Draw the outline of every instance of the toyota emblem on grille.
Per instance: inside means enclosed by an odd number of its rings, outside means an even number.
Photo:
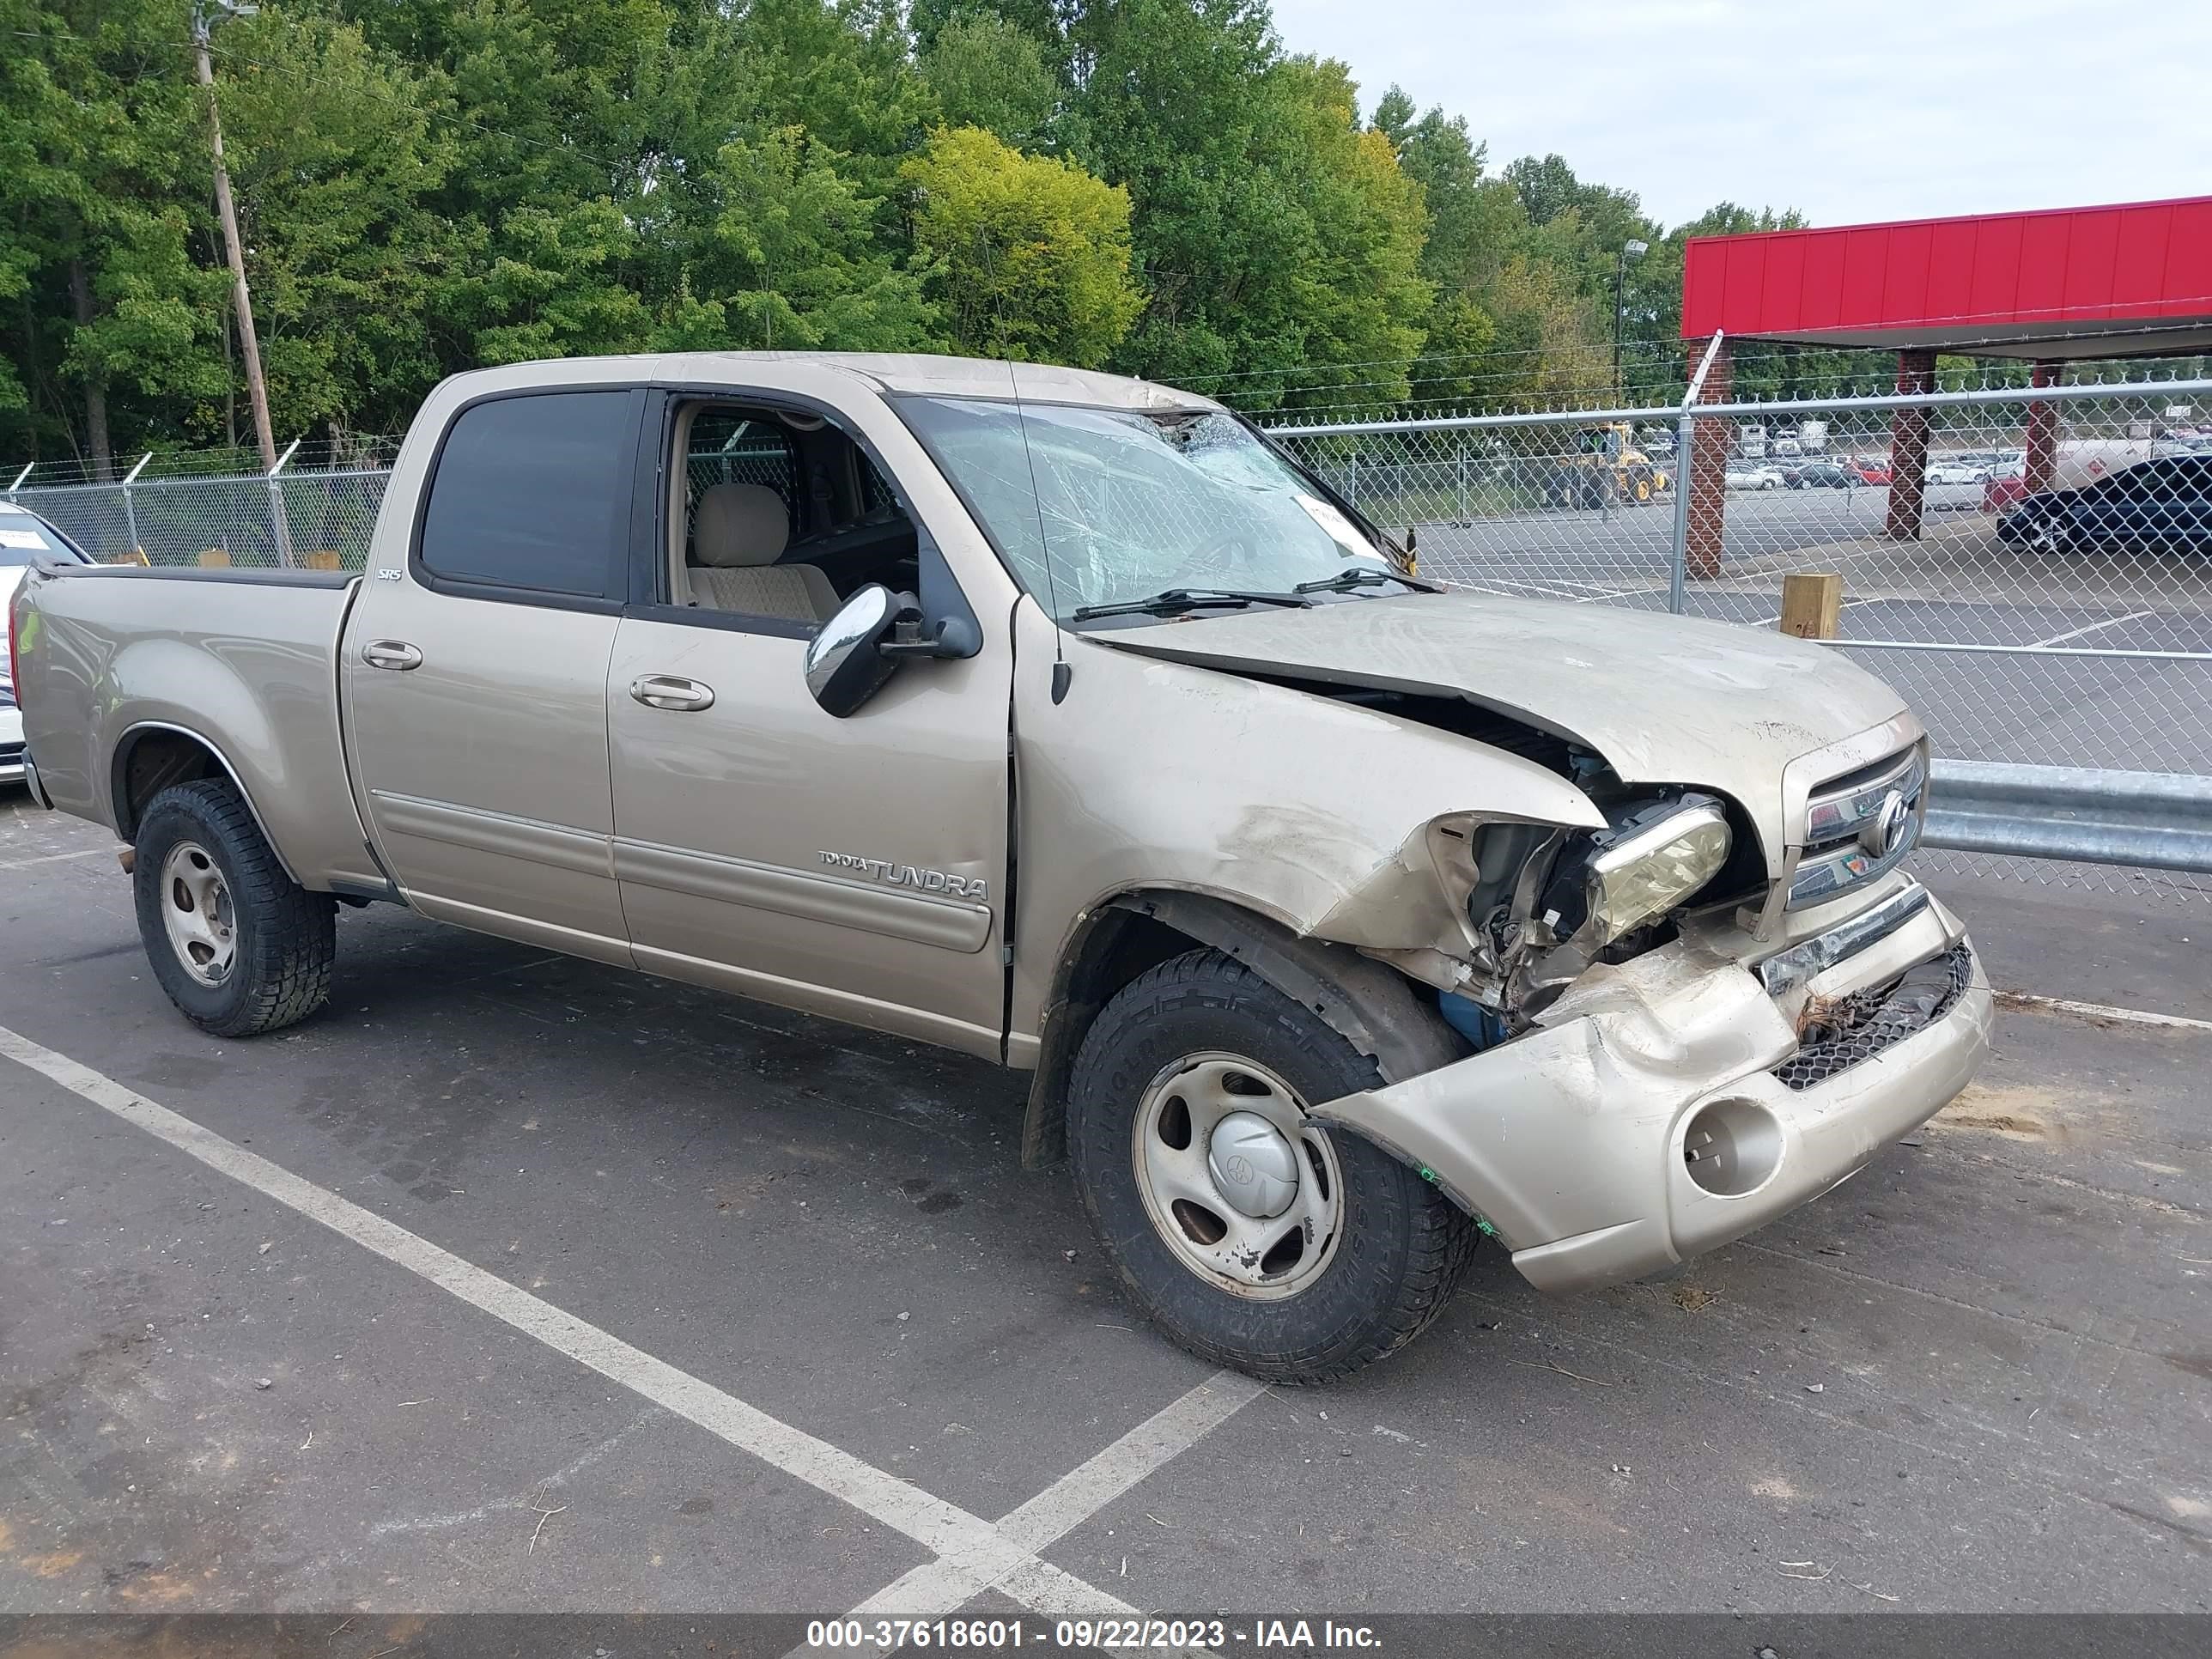
[[[1878,860],[1889,855],[1901,843],[1911,815],[1911,806],[1903,791],[1893,788],[1887,793],[1878,811],[1871,817],[1862,834],[1861,845],[1870,856]]]

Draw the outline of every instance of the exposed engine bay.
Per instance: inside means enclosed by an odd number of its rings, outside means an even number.
[[[1741,811],[1719,794],[1687,787],[1625,784],[1604,758],[1577,740],[1462,698],[1287,679],[1297,690],[1396,715],[1515,754],[1567,778],[1606,816],[1605,830],[1586,830],[1527,821],[1475,818],[1436,825],[1432,854],[1452,900],[1467,919],[1468,953],[1458,960],[1437,951],[1375,952],[1440,992],[1447,1020],[1479,1047],[1521,1030],[1571,983],[1595,964],[1625,963],[1675,938],[1674,915],[1686,906],[1730,903],[1758,896],[1765,875],[1760,848]]]

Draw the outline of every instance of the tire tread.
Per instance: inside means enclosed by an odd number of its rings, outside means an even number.
[[[1158,1300],[1136,1276],[1122,1251],[1115,1248],[1079,1152],[1076,1167],[1082,1201],[1126,1288],[1182,1346],[1212,1363],[1228,1366],[1272,1383],[1299,1385],[1330,1382],[1362,1369],[1410,1343],[1439,1317],[1472,1258],[1480,1237],[1472,1223],[1437,1189],[1398,1164],[1410,1200],[1405,1261],[1376,1316],[1347,1338],[1322,1346],[1258,1352],[1208,1340],[1182,1322],[1163,1316]],[[1164,960],[1133,979],[1109,1001],[1079,1049],[1069,1090],[1071,1148],[1085,1144],[1073,1119],[1079,1102],[1106,1097],[1112,1048],[1133,1019],[1199,999],[1255,1013],[1297,1040],[1314,1042],[1316,1018],[1248,965],[1208,947]],[[1340,1046],[1343,1060],[1365,1073],[1370,1086],[1383,1082],[1371,1062],[1324,1025],[1326,1040]]]
[[[216,1036],[249,1036],[278,1030],[304,1019],[324,1006],[330,994],[335,952],[335,904],[329,896],[304,890],[286,873],[237,787],[226,778],[204,778],[164,789],[149,803],[140,817],[141,833],[173,811],[200,825],[210,840],[218,842],[235,914],[251,914],[238,969],[246,990],[240,1004],[227,1014],[210,1018],[178,1003],[187,1018]],[[167,941],[146,927],[146,947],[157,963]]]

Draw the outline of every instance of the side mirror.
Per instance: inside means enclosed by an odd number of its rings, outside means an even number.
[[[896,595],[880,584],[871,584],[853,593],[809,642],[803,663],[807,688],[819,706],[834,718],[846,718],[863,706],[896,671],[897,659],[881,651],[902,614],[910,616],[919,607],[907,596]]]

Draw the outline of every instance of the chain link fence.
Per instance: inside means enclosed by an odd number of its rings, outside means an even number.
[[[1765,629],[1781,625],[1785,577],[1820,573],[1841,578],[1833,643],[1903,692],[1928,724],[1937,754],[1948,758],[2212,775],[2212,380],[1999,390],[1279,428],[1272,434],[1376,522],[1415,532],[1422,574],[1446,585],[1517,596],[1665,610]],[[2206,890],[2194,878],[1928,854],[1928,861],[1991,874],[2179,893]],[[2081,491],[2063,511],[2050,505],[2059,490]]]
[[[2212,775],[2212,380],[1725,404],[1276,427],[1270,434],[1378,523],[1415,532],[1422,574],[1448,586],[1573,603],[1668,610],[1763,629],[1780,625],[1786,576],[1833,574],[1842,580],[1832,641],[1909,698],[1945,758]],[[361,569],[389,471],[332,453],[317,467],[270,476],[168,477],[11,490],[101,558],[142,555],[155,565],[283,563]],[[1929,863],[2048,882],[2201,893],[2192,878],[1926,853]],[[775,458],[734,440],[692,456],[695,487],[730,477],[775,483]],[[2057,490],[2082,490],[2070,514],[2045,509]]]

